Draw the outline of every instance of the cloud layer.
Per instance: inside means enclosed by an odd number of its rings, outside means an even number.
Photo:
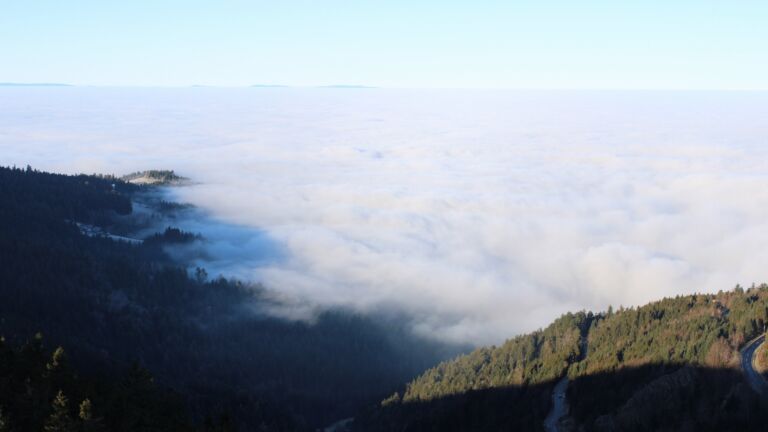
[[[121,173],[150,168],[173,168],[201,184],[175,191],[178,199],[199,205],[216,223],[191,226],[210,237],[217,270],[262,282],[280,299],[301,310],[342,305],[366,312],[392,308],[408,312],[416,331],[448,340],[490,343],[540,326],[567,310],[638,304],[666,295],[713,291],[766,280],[768,256],[768,93],[406,91],[373,89],[31,89],[0,89],[0,162],[60,171]]]

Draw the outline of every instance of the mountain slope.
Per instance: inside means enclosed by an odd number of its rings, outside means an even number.
[[[499,347],[482,348],[430,369],[407,385],[402,395],[397,394],[361,415],[356,422],[358,430],[482,430],[540,430],[550,403],[549,394],[558,378],[567,373],[572,379],[567,393],[572,415],[566,423],[590,430],[674,430],[693,427],[697,430],[722,430],[722,424],[735,425],[751,430],[762,426],[766,417],[759,398],[746,387],[738,368],[740,346],[763,330],[768,317],[768,285],[745,289],[738,287],[732,291],[709,295],[692,295],[666,299],[643,306],[598,314],[587,313],[567,314],[543,330],[511,339]],[[527,398],[517,397],[524,392]]]
[[[164,254],[164,241],[202,241],[197,236],[171,229],[140,242],[115,241],[113,237],[97,234],[118,232],[129,237],[134,198],[150,190],[150,186],[135,185],[112,177],[58,175],[27,169],[0,168],[0,291],[0,333],[11,342],[20,344],[39,331],[50,344],[65,346],[75,366],[95,376],[115,377],[135,362],[152,372],[158,383],[179,393],[195,420],[228,412],[243,430],[311,430],[350,415],[365,404],[387,395],[401,383],[440,359],[440,346],[411,336],[402,322],[373,319],[342,310],[325,311],[312,323],[276,319],[262,312],[271,302],[258,285],[219,278],[212,280]],[[164,202],[162,211],[173,211],[177,207]],[[82,226],[94,227],[83,232]]]

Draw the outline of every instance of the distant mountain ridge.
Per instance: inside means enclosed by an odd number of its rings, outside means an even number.
[[[379,87],[365,85],[345,84],[330,84],[332,85],[327,85],[309,86],[309,88],[319,88],[352,89],[374,89]],[[254,88],[301,88],[305,86],[295,86],[275,84],[257,84],[249,87]]]
[[[338,84],[334,85],[330,85],[318,86],[320,88],[326,88],[347,89],[372,89],[379,88],[374,86],[360,85]]]
[[[4,82],[0,82],[0,87],[37,87],[35,86],[44,87],[75,87],[71,84],[59,83],[26,83]]]
[[[181,185],[190,183],[190,179],[178,175],[172,170],[148,170],[131,173],[123,176],[120,179],[126,182],[139,185]]]

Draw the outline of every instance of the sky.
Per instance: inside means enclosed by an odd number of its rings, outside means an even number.
[[[0,87],[0,163],[68,173],[126,173],[147,169],[173,169],[197,182],[194,186],[174,189],[173,198],[195,204],[207,217],[176,221],[184,229],[204,234],[209,258],[200,263],[212,273],[263,283],[277,302],[272,312],[285,318],[310,320],[320,310],[343,306],[366,314],[395,309],[408,317],[414,332],[447,341],[489,344],[544,326],[564,312],[643,304],[661,297],[729,289],[768,281],[765,264],[768,260],[768,187],[768,92],[615,92],[359,89],[167,88]]]
[[[48,82],[101,86],[141,86],[360,85],[402,88],[605,89],[768,89],[768,57],[765,46],[768,37],[768,2],[761,0],[600,1],[596,0],[466,1],[340,1],[249,1],[139,0],[127,2],[108,1],[4,0],[0,17],[0,82]]]

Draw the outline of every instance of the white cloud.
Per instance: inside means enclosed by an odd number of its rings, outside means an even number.
[[[542,326],[565,310],[639,304],[665,295],[716,290],[766,280],[768,184],[768,93],[541,92],[243,89],[0,89],[0,156],[3,164],[28,164],[62,172],[93,171],[122,173],[147,168],[173,168],[203,183],[176,191],[178,198],[198,205],[222,223],[189,225],[209,235],[214,268],[260,281],[304,314],[312,308],[342,305],[366,311],[397,307],[410,313],[415,330],[446,339],[487,343]]]

